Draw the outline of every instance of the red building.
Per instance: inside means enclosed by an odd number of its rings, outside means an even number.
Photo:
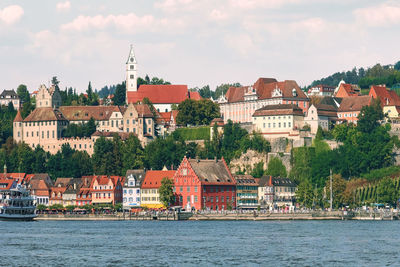
[[[194,209],[199,210],[203,209],[216,210],[227,210],[229,207],[236,208],[236,183],[224,159],[218,160],[208,160],[188,159],[185,157],[173,177],[175,185],[176,204],[187,209]]]

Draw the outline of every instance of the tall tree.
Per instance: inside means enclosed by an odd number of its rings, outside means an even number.
[[[168,207],[174,203],[174,195],[173,191],[174,183],[172,179],[165,177],[161,180],[161,185],[159,189],[160,200],[166,208],[167,207]]]
[[[27,89],[27,86],[23,84],[20,84],[17,89],[17,94],[20,99],[22,102],[23,103],[29,102],[30,100],[30,95]]]
[[[114,104],[114,105],[118,105],[120,106],[125,105],[126,101],[126,86],[125,82],[121,82],[123,83],[117,85],[113,100]]]
[[[280,177],[287,177],[287,173],[286,168],[283,164],[281,160],[277,157],[273,157],[269,160],[267,169],[265,174],[270,175],[275,177],[279,176]]]

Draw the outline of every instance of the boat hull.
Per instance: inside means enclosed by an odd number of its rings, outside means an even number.
[[[0,220],[4,220],[21,221],[30,221],[34,220],[37,216],[36,214],[28,215],[9,214],[0,214]]]

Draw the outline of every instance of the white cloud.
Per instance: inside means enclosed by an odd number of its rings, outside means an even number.
[[[94,30],[105,30],[112,28],[128,33],[146,32],[151,31],[151,32],[164,31],[177,31],[180,29],[185,27],[185,24],[182,20],[173,18],[171,19],[166,18],[160,19],[156,19],[151,15],[138,16],[133,13],[131,13],[124,15],[109,15],[105,16],[101,15],[91,16],[79,16],[69,23],[61,25],[61,29],[65,31],[80,32]]]
[[[7,24],[10,25],[15,23],[18,22],[24,13],[24,12],[23,8],[17,5],[13,5],[0,9],[0,21],[2,21]]]
[[[71,7],[71,5],[70,1],[67,1],[63,2],[56,3],[58,4],[56,5],[57,11],[69,11]]]
[[[364,8],[355,9],[354,14],[357,20],[361,24],[365,24],[371,26],[377,27],[382,26],[389,26],[395,24],[400,24],[400,4],[390,1],[376,6],[372,6]]]
[[[213,9],[210,14],[209,16],[212,20],[217,21],[222,21],[227,19],[228,18],[228,14],[217,9]]]

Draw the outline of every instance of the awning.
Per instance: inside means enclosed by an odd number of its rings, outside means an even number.
[[[166,207],[162,204],[141,204],[141,207],[145,207],[151,209],[155,209],[164,208]]]

